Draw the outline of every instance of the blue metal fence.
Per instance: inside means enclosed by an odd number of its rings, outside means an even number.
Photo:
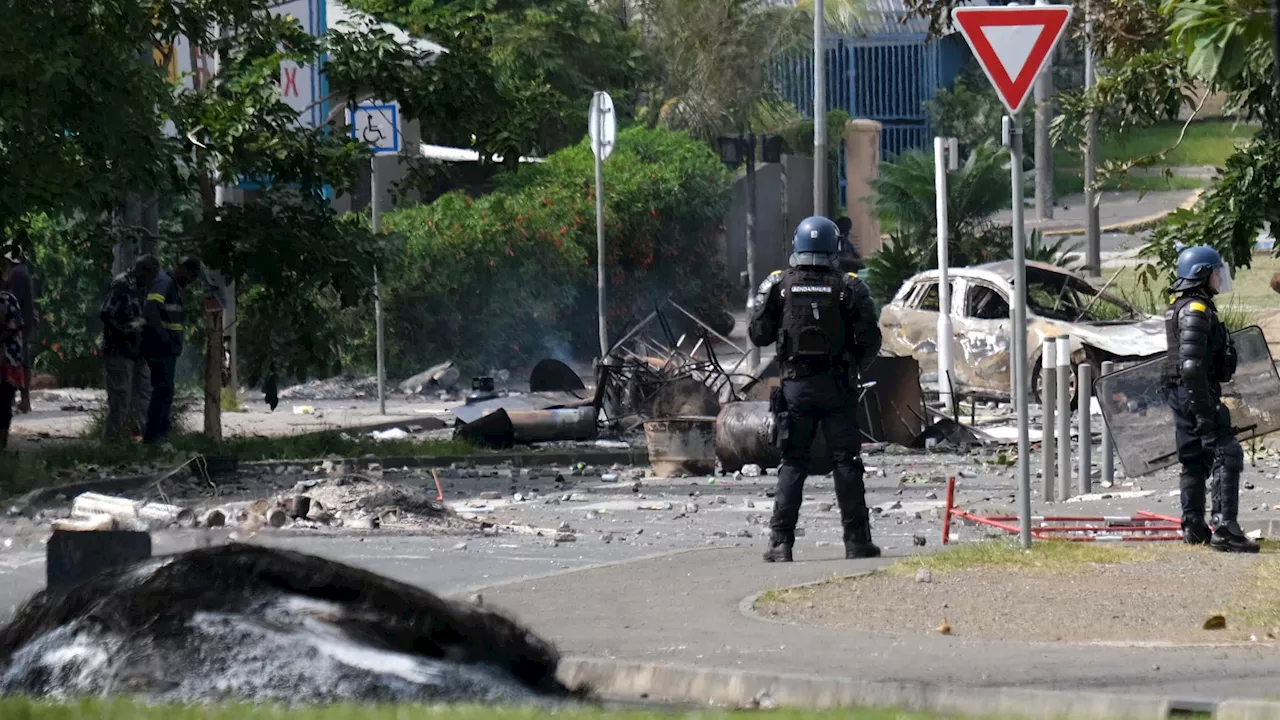
[[[947,40],[929,42],[925,32],[894,32],[886,21],[885,32],[867,36],[840,36],[828,39],[826,57],[828,110],[842,109],[854,118],[871,119],[882,123],[881,156],[887,159],[907,150],[931,146],[931,134],[925,105],[942,85],[950,83],[962,58],[951,52]],[[796,106],[805,117],[813,117],[813,59],[811,54],[801,53],[782,58],[776,63],[773,81],[782,97]],[[844,162],[840,163],[840,190],[842,197],[846,183]]]

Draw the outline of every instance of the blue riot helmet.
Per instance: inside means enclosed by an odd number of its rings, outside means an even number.
[[[1183,291],[1206,286],[1213,294],[1222,294],[1230,292],[1232,288],[1232,281],[1230,269],[1215,249],[1207,246],[1193,246],[1182,250],[1178,256],[1176,268],[1176,279],[1172,287],[1173,291]]]
[[[826,217],[815,216],[804,219],[797,227],[793,239],[793,253],[790,259],[791,266],[806,265],[819,265],[831,267],[837,260],[840,247],[840,231],[836,224]]]

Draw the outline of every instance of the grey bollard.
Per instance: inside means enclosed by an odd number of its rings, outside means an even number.
[[[1114,482],[1114,454],[1113,443],[1104,413],[1102,417],[1101,471],[1101,479],[1104,487],[1110,487]],[[1115,365],[1113,361],[1104,361],[1101,365],[1101,376],[1105,377],[1115,371]],[[1100,405],[1103,400],[1099,399]]]
[[[1077,393],[1079,399],[1079,467],[1078,471],[1080,492],[1085,495],[1092,491],[1092,462],[1091,401],[1093,395],[1092,388],[1092,365],[1087,361],[1080,365],[1078,370]]]
[[[1057,418],[1058,424],[1058,499],[1064,501],[1072,497],[1071,426],[1071,396],[1070,392],[1071,372],[1070,344],[1068,336],[1059,336],[1056,343],[1058,396]]]
[[[1043,343],[1041,376],[1042,394],[1042,493],[1044,502],[1053,502],[1056,498],[1055,445],[1055,424],[1057,395],[1056,350],[1055,338],[1044,338]]]

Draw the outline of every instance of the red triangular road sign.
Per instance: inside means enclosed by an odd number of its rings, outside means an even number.
[[[1044,5],[1026,6],[1011,5],[1000,7],[956,7],[952,12],[953,21],[967,42],[1006,107],[1015,115],[1025,103],[1032,87],[1067,27],[1072,8],[1066,5]]]

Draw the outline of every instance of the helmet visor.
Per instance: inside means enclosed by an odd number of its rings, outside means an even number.
[[[1229,266],[1224,263],[1214,268],[1210,277],[1209,283],[1210,287],[1215,294],[1226,294],[1232,292],[1233,286],[1233,282]]]

